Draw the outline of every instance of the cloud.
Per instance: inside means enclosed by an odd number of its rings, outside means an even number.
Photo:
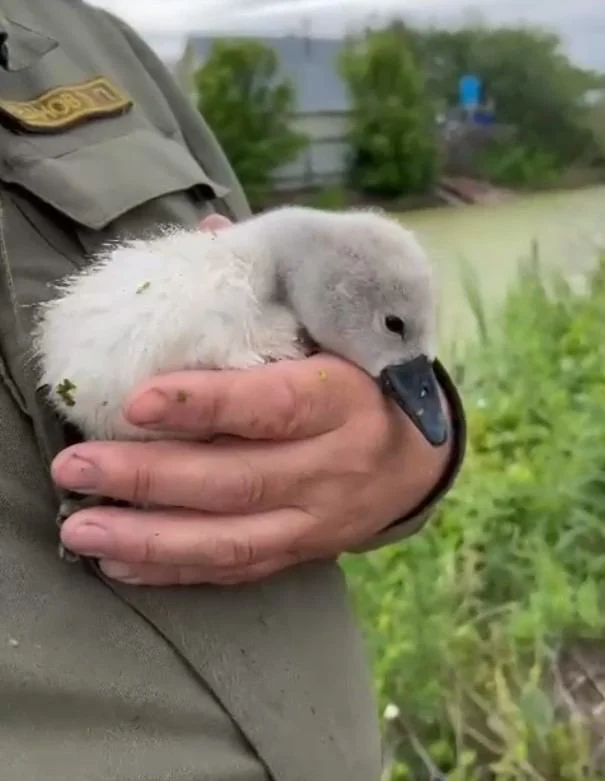
[[[225,18],[226,12],[230,12],[233,3],[228,0],[127,0],[88,0],[91,4],[104,8],[119,16],[138,30],[162,34],[186,33],[193,29],[204,28],[206,24],[211,25]]]
[[[323,12],[343,20],[354,17],[362,17],[371,13],[399,13],[425,17],[461,15],[466,9],[474,7],[485,13],[488,18],[507,20],[523,19],[565,24],[568,19],[584,16],[605,19],[605,10],[592,0],[539,0],[529,3],[524,0],[285,0],[130,0],[127,4],[121,0],[93,0],[94,4],[109,8],[140,28],[160,32],[176,31],[185,32],[193,24],[201,30],[218,24],[222,27],[239,27],[264,21],[279,22],[309,14],[320,18]]]
[[[554,28],[562,35],[574,57],[584,65],[605,70],[605,3],[586,0],[535,0],[531,4],[526,0],[127,0],[91,0],[95,4],[107,8],[120,15],[142,33],[162,56],[173,57],[181,50],[184,37],[191,32],[206,32],[266,34],[291,34],[310,29],[313,34],[340,35],[352,26],[363,24],[370,16],[377,17],[400,13],[417,23],[438,22],[455,24],[472,8],[478,9],[487,20],[495,23],[528,22]]]

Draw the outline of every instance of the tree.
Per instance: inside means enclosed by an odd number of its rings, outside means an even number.
[[[280,78],[278,58],[274,50],[256,40],[215,40],[207,61],[193,76],[198,108],[216,135],[242,184],[252,204],[260,202],[270,188],[271,175],[274,170],[294,160],[307,143],[306,137],[292,130],[290,122],[295,106],[295,92],[293,84],[285,78]]]
[[[535,28],[513,26],[493,28],[482,25],[469,26],[456,30],[435,29],[417,32],[415,47],[420,61],[427,75],[427,86],[432,98],[451,106],[457,104],[458,80],[463,74],[471,72],[481,77],[485,92],[495,103],[498,120],[516,127],[518,140],[525,148],[552,154],[563,166],[581,160],[591,163],[598,151],[595,140],[587,125],[587,109],[581,102],[588,89],[598,86],[600,79],[596,74],[578,67],[564,54],[558,35]]]
[[[342,49],[340,60],[340,70],[348,86],[352,102],[352,119],[349,139],[352,147],[351,172],[353,185],[368,193],[393,197],[426,192],[434,182],[437,169],[437,151],[434,116],[427,98],[423,74],[419,67],[413,50],[407,39],[407,29],[402,25],[393,25],[386,29],[377,31],[367,30],[362,36],[349,38]]]

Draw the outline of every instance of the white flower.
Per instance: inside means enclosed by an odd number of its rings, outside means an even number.
[[[395,704],[391,703],[386,706],[384,713],[384,719],[388,721],[393,721],[397,719],[400,715],[400,709]]]

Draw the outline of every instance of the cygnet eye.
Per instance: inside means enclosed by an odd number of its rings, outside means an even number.
[[[387,329],[391,332],[399,335],[402,339],[405,338],[405,325],[403,320],[399,317],[395,315],[387,315],[384,322]]]

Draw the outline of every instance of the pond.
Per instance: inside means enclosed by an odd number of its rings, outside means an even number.
[[[408,212],[401,217],[402,222],[416,231],[421,241],[430,252],[437,270],[441,297],[441,326],[447,343],[467,339],[473,332],[474,323],[463,294],[460,279],[462,258],[475,271],[487,302],[496,306],[510,283],[514,281],[519,260],[530,255],[533,240],[537,242],[541,263],[562,267],[570,274],[581,274],[595,258],[597,246],[605,246],[605,185],[578,190],[543,194],[523,195],[504,203]]]

